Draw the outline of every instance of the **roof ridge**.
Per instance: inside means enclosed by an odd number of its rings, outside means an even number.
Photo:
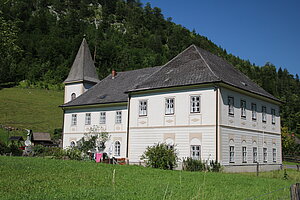
[[[205,64],[212,73],[217,79],[221,80],[219,76],[217,76],[213,70],[211,68],[203,57],[201,53],[200,53],[198,48],[199,48],[201,47],[197,47],[197,46],[193,44],[192,46],[195,48],[201,58],[204,62]]]
[[[85,68],[86,68],[84,64],[85,62],[85,44],[87,43],[85,38],[83,38],[82,44],[83,42],[82,48],[83,46],[83,57],[82,62],[83,70],[82,75],[82,79],[83,81],[85,77],[84,73],[85,75]]]
[[[160,71],[161,70],[167,65],[178,57],[192,47],[192,45],[191,45],[183,51],[178,54],[166,63],[163,65],[162,65],[160,69],[150,75],[150,76],[140,83],[133,86],[132,88],[134,88],[139,85],[140,85],[145,82],[150,78]]]

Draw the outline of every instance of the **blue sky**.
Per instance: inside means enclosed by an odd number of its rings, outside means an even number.
[[[267,62],[271,62],[277,67],[287,68],[290,73],[300,75],[300,0],[249,0],[247,1],[241,0],[155,0],[140,0],[144,5],[149,1],[152,7],[160,7],[165,18],[172,17],[172,21],[185,27],[191,30],[195,29],[195,31],[201,35],[208,37],[211,41],[227,50],[227,52],[261,66]]]

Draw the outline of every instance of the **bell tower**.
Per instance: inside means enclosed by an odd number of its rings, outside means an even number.
[[[97,74],[93,59],[92,59],[90,51],[87,42],[85,38],[83,38],[82,42],[77,54],[67,78],[64,82],[65,86],[64,101],[64,103],[67,103],[76,98],[85,92],[100,81]]]

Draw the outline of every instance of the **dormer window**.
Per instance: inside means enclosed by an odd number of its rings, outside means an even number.
[[[71,96],[71,100],[74,100],[76,98],[76,94],[74,93],[72,93]]]

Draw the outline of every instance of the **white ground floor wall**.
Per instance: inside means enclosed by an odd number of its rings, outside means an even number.
[[[232,168],[234,166],[256,166],[256,162],[254,162],[253,148],[256,147],[257,149],[257,162],[261,165],[268,165],[271,169],[275,166],[279,166],[282,162],[281,141],[281,135],[249,130],[223,126],[220,126],[220,160],[222,165],[227,166],[232,166],[228,168]],[[234,146],[234,155],[233,162],[230,162],[230,146]],[[246,147],[246,158],[244,163],[243,161],[243,153],[242,147]],[[264,159],[264,147],[266,150],[265,155],[266,159]],[[273,150],[273,149],[275,149],[275,156]]]
[[[148,146],[153,146],[154,144],[167,142],[166,143],[172,142],[173,143],[179,158],[181,159],[191,156],[191,145],[200,145],[201,160],[211,160],[215,159],[216,154],[215,137],[216,139],[215,130],[215,126],[195,126],[177,127],[160,127],[138,128],[131,128],[129,134],[129,161],[132,163],[136,163],[141,162],[140,158],[143,154]]]

